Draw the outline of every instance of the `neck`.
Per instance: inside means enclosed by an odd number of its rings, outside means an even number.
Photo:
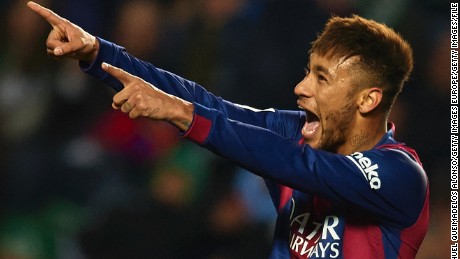
[[[363,151],[372,149],[380,140],[387,131],[387,125],[386,120],[378,120],[374,118],[361,118],[357,121],[356,125],[350,133],[346,143],[338,148],[337,153],[346,155],[351,154],[355,152]]]

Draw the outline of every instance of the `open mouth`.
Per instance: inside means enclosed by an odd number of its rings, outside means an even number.
[[[314,113],[310,111],[305,109],[306,116],[306,120],[308,123],[317,122],[315,121],[319,122],[319,120],[318,116]]]
[[[306,121],[302,129],[302,134],[305,139],[312,139],[316,134],[319,130],[318,131],[320,124],[320,120],[318,116],[312,112],[308,110],[305,109],[306,117]]]

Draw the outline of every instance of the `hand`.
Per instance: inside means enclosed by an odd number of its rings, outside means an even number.
[[[30,9],[44,18],[53,28],[50,33],[46,42],[47,49],[47,53],[56,57],[67,57],[88,63],[90,63],[96,58],[99,46],[98,40],[92,35],[80,28],[80,27],[61,17],[52,11],[34,2],[30,1],[27,4]]]
[[[120,81],[124,85],[124,89],[117,93],[113,98],[112,108],[129,114],[130,118],[145,117],[155,120],[160,120],[167,121],[184,131],[188,129],[192,121],[194,108],[193,104],[177,97],[166,93],[140,78],[130,74],[122,69],[103,63],[101,68],[106,72]]]

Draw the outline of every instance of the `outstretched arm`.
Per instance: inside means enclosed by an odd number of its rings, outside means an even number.
[[[99,46],[99,43],[96,37],[83,30],[83,29],[58,15],[52,11],[34,2],[30,1],[27,4],[30,9],[44,18],[53,28],[49,34],[46,43],[48,54],[57,57],[67,57],[87,63],[91,63],[96,58]]]
[[[299,135],[299,125],[303,124],[302,114],[298,112],[266,110],[261,111],[245,106],[236,105],[212,94],[199,85],[172,73],[155,67],[151,64],[138,59],[132,56],[121,47],[102,39],[97,38],[71,22],[50,10],[31,1],[27,4],[30,9],[40,15],[51,25],[52,29],[46,42],[48,54],[56,58],[66,57],[81,61],[85,71],[100,80],[105,82],[118,91],[123,90],[124,86],[118,79],[109,75],[100,65],[105,62],[122,69],[130,74],[140,77],[146,82],[158,88],[165,93],[176,96],[191,103],[195,102],[210,108],[214,108],[224,113],[228,118],[272,130],[284,136],[297,140]]]
[[[146,117],[155,120],[161,120],[169,122],[181,130],[186,131],[189,127],[192,121],[194,108],[193,104],[175,96],[166,93],[151,84],[140,78],[132,75],[119,68],[103,63],[101,68],[122,83],[124,88],[113,97],[112,107],[125,113],[128,113],[131,118]]]
[[[114,96],[113,107],[127,113],[133,118],[143,116],[156,120],[167,121],[184,131],[187,138],[263,177],[301,191],[315,193],[345,206],[352,204],[375,214],[385,220],[407,226],[412,224],[416,220],[423,205],[426,189],[426,177],[421,167],[405,153],[391,150],[376,149],[348,156],[339,155],[313,149],[307,145],[300,145],[270,131],[229,119],[219,111],[185,101],[172,95],[167,94],[141,79],[122,70],[104,63],[101,68],[124,84],[124,89]],[[376,189],[365,174],[376,174],[380,182]],[[359,158],[364,157],[372,164],[364,169]],[[406,193],[407,185],[412,187],[411,194]]]

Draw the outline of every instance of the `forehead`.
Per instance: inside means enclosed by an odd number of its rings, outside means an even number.
[[[311,70],[315,70],[322,71],[334,77],[344,73],[348,74],[350,72],[356,68],[360,60],[358,56],[347,57],[343,56],[327,56],[319,55],[313,52],[310,56],[309,66]]]

